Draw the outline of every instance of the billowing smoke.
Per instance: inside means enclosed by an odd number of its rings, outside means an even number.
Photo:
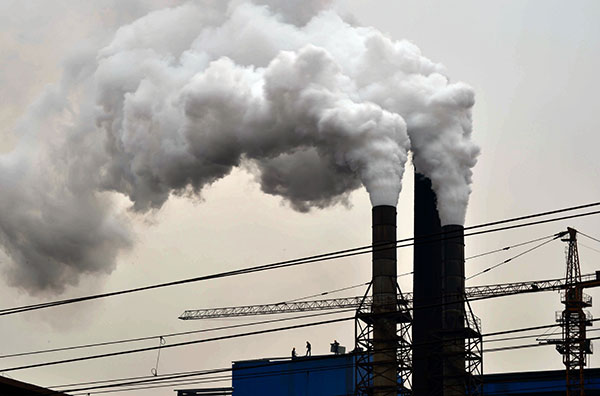
[[[304,211],[347,202],[349,193],[364,185],[374,205],[396,205],[409,149],[417,170],[431,178],[438,197],[441,222],[463,224],[470,189],[471,169],[479,150],[470,141],[473,92],[466,84],[450,84],[441,66],[423,57],[416,46],[406,41],[394,41],[374,29],[352,26],[327,7],[329,1],[305,1],[298,10],[285,0],[229,1],[210,8],[198,2],[154,12],[118,30],[111,42],[102,48],[82,51],[67,62],[61,83],[51,88],[31,107],[18,128],[23,138],[15,152],[0,157],[0,242],[13,262],[9,269],[13,282],[33,290],[61,290],[65,284],[76,284],[80,273],[111,272],[117,252],[131,246],[127,218],[111,205],[111,192],[129,197],[135,212],[160,208],[171,194],[201,194],[203,188],[228,175],[236,166],[250,169],[264,192],[285,198],[295,210]]]

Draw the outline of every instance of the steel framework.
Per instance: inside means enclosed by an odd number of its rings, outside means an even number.
[[[561,294],[561,301],[565,306],[564,310],[556,313],[556,321],[562,326],[562,339],[550,339],[542,340],[541,343],[555,344],[557,350],[563,357],[566,375],[566,396],[584,396],[585,392],[584,379],[584,368],[587,364],[587,355],[592,353],[591,343],[586,336],[586,327],[592,325],[592,318],[589,312],[583,310],[583,308],[592,306],[592,300],[590,296],[583,293],[583,288],[597,285],[598,281],[590,280],[582,283],[577,245],[577,230],[568,227],[568,237],[562,240],[568,243],[567,250],[567,268],[565,282],[567,286]]]
[[[374,320],[378,314],[372,312],[372,308],[368,294],[372,286],[370,284],[365,295],[362,299],[356,312],[355,321],[355,395],[360,396],[373,395],[373,385],[376,373],[373,366],[373,355],[374,351],[373,338],[373,326]],[[411,395],[410,380],[412,370],[411,357],[411,342],[410,338],[411,318],[409,304],[398,287],[398,296],[396,308],[392,314],[386,312],[385,316],[392,316],[397,327],[396,348],[383,352],[393,357],[395,353],[398,364],[396,375],[398,384],[397,390],[392,394],[406,396]]]
[[[466,394],[469,396],[479,396],[483,395],[483,343],[481,325],[481,320],[473,312],[468,299],[466,299],[468,309],[465,318],[465,327],[466,331],[465,338],[465,369],[467,377],[466,380]]]
[[[460,371],[444,374],[444,393],[455,393],[464,394],[468,396],[483,396],[483,383],[482,379],[483,371],[483,342],[481,328],[481,320],[473,312],[467,300],[467,305],[468,309],[465,313],[464,320],[464,328],[459,331],[445,332],[442,334],[441,341],[442,354],[447,357],[453,354],[459,354],[464,357],[464,371]]]

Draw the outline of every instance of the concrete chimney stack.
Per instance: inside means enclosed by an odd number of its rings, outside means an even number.
[[[437,199],[430,180],[421,174],[415,173],[414,202],[414,232],[415,240],[414,253],[412,341],[413,345],[412,362],[413,366],[412,389],[415,396],[427,395],[464,396],[466,392],[465,351],[465,340],[464,323],[465,317],[464,292],[465,288],[464,271],[464,227],[460,225],[447,225],[442,227],[437,209]]]
[[[394,314],[397,310],[397,269],[396,246],[396,208],[392,206],[375,206],[372,210],[372,241],[373,245],[372,264],[372,285],[373,301],[372,305],[373,331],[373,396],[380,396],[397,395],[398,384],[397,331],[397,322]]]
[[[440,354],[441,349],[442,321],[442,247],[440,239],[441,226],[437,208],[437,201],[430,180],[419,173],[415,173],[414,192],[414,231],[415,243],[413,253],[414,264],[413,273],[413,307],[412,340],[413,346],[412,363],[413,367],[412,388],[414,396],[425,395],[442,395],[443,375],[442,360]]]
[[[464,245],[464,227],[460,225],[447,225],[442,227],[442,251],[443,269],[442,284],[443,306],[443,358],[444,396],[464,396],[466,392],[465,351],[465,304]]]

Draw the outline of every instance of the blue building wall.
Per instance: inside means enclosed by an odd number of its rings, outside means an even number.
[[[352,395],[354,390],[354,356],[350,354],[344,355],[331,355],[307,357],[299,357],[295,359],[265,359],[237,362],[233,362],[233,373],[232,384],[235,396],[252,396],[256,395],[271,396],[301,396],[309,395],[313,396]]]
[[[257,395],[272,396],[331,396],[354,395],[354,354],[301,357],[292,360],[288,358],[268,359],[233,362],[233,396],[252,396]],[[484,392],[485,396],[508,395],[539,396],[565,396],[565,371],[552,371],[493,374],[484,376]],[[586,396],[600,396],[600,369],[587,369],[586,374]]]
[[[564,396],[566,392],[565,370],[558,370],[556,371],[546,371],[514,373],[492,374],[484,376],[484,394],[489,396],[502,395],[512,395],[535,396],[541,395],[548,396],[560,395]],[[600,369],[588,369],[585,373],[585,384],[586,396],[593,396],[600,395]]]

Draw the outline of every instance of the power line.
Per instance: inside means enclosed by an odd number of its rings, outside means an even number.
[[[555,324],[535,326],[522,328],[513,329],[498,331],[490,333],[482,334],[483,337],[487,337],[499,335],[509,334],[517,332],[521,332],[528,331],[544,329],[552,327],[560,326],[560,324]],[[600,318],[595,318],[597,319],[586,320],[586,322],[594,322],[600,320]]]
[[[600,243],[600,239],[593,237],[581,232],[582,231],[577,230],[577,234],[578,233],[592,240]]]
[[[160,337],[168,337],[222,330],[242,327],[293,320],[330,314],[340,314],[351,310],[337,310],[327,313],[321,313],[298,316],[290,318],[284,318],[241,324],[225,326],[207,329],[190,331],[175,333],[150,336],[98,343],[88,344],[58,348],[46,350],[25,352],[1,356],[0,358],[4,358],[38,354],[43,353],[63,351],[99,346],[109,345],[146,340],[156,339]],[[558,326],[555,324],[547,326],[537,326],[532,328],[518,329],[515,331],[522,331],[552,327]],[[499,297],[494,295],[490,295],[470,299],[471,301]],[[442,306],[446,303],[439,303],[430,305],[432,307]],[[485,334],[482,336],[487,336],[501,334],[505,334],[505,332],[499,332],[501,333]],[[513,330],[507,330],[508,334],[514,332]],[[152,349],[157,349],[160,347],[156,347]]]
[[[332,294],[343,291],[349,290],[360,287],[367,286],[371,283],[369,282],[366,282],[359,284],[345,287],[329,291],[314,294],[289,300],[283,301],[278,304],[286,304],[300,301],[305,300],[311,298]]]
[[[514,260],[543,246],[561,237],[563,233],[555,235],[553,236],[555,237],[524,251],[497,264],[494,265],[474,274],[466,278],[465,280],[469,280],[492,270],[508,263]]]
[[[520,345],[503,347],[488,349],[484,349],[483,352],[496,352],[503,351],[520,349],[537,347],[542,346],[553,345],[551,344],[541,344],[537,343],[535,344],[524,344]],[[591,338],[587,338],[585,339],[591,341],[593,340],[600,339],[600,337],[592,337]]]
[[[69,359],[32,364],[24,366],[13,367],[4,369],[0,369],[0,372],[6,372],[47,366],[103,358],[156,350],[160,348],[170,348],[222,340],[262,334],[299,328],[309,327],[340,322],[354,319],[354,317],[346,317],[342,318],[284,327],[230,335],[184,342],[160,346],[142,348],[115,352]],[[557,324],[548,325],[508,330],[492,333],[482,334],[482,337],[539,329],[555,326]]]
[[[154,387],[164,387],[185,384],[220,382],[225,380],[221,378],[231,378],[231,375],[213,377],[202,380],[184,378],[179,381],[174,383],[162,384]],[[238,377],[252,378],[284,374],[293,372],[299,370],[303,371],[306,369],[289,369],[281,371],[264,373],[238,374]],[[484,350],[484,352],[493,352],[504,351],[514,349],[518,349],[544,346],[550,344],[526,344],[522,345],[497,348]],[[96,394],[103,393],[129,391],[145,389],[149,389],[149,386],[108,391],[92,392]],[[216,372],[233,371],[232,368],[219,369],[202,372],[197,372],[190,375],[208,375]],[[148,381],[141,381],[137,382],[132,382],[121,384],[111,384],[110,387],[120,387],[138,384],[145,384],[150,382]],[[267,364],[255,365],[248,367],[237,368],[239,369],[250,369],[260,367],[276,365],[278,363],[270,362]],[[107,389],[107,386],[97,386],[99,387],[74,389],[76,391],[98,389]],[[150,381],[170,381],[173,377],[150,379]],[[341,366],[324,368],[329,370],[350,365],[342,365]],[[287,364],[289,361],[277,362],[280,364]],[[319,371],[324,370],[323,367],[314,371]],[[513,329],[512,331],[518,331],[522,329]],[[598,339],[599,337],[589,339],[591,340]],[[66,390],[68,393],[73,391]],[[189,377],[187,374],[185,377]],[[534,327],[539,328],[540,326]]]
[[[543,333],[541,334],[535,334],[519,336],[501,338],[489,340],[484,341],[487,343],[495,342],[508,341],[530,338],[536,337],[537,338],[544,336],[550,336],[555,334],[556,333],[550,334]],[[586,333],[594,332],[596,331],[600,331],[600,328],[594,328],[596,329],[592,329],[586,330]],[[560,328],[558,324],[556,325],[557,329],[555,330],[560,330]]]
[[[582,242],[578,242],[578,245],[582,246],[590,250],[594,251],[598,253],[600,253],[600,250],[596,249],[581,243]]]
[[[201,381],[190,382],[170,384],[164,385],[146,386],[129,389],[111,390],[92,392],[93,393],[87,392],[73,394],[73,396],[88,396],[92,394],[100,394],[113,393],[128,392],[142,390],[170,387],[177,385],[193,385],[207,382]],[[233,395],[232,391],[218,391],[216,392],[209,392],[195,393],[196,396],[220,396]]]
[[[507,222],[512,222],[530,219],[532,218],[543,217],[560,213],[577,210],[584,209],[596,206],[600,206],[600,202],[596,202],[592,203],[586,204],[565,208],[533,214],[517,217],[505,220],[501,220],[493,222],[483,224],[475,226],[468,227],[468,229],[472,229],[484,227],[493,226],[506,223]]]
[[[281,319],[283,318],[255,322],[216,327],[205,329],[171,333],[163,333],[150,336],[146,336],[126,339],[116,340],[79,345],[62,347],[35,351],[22,352],[3,355],[0,355],[0,359],[40,354],[73,350],[87,348],[120,344],[125,343],[142,341],[155,340],[161,337],[166,338],[194,334],[230,329],[251,326],[280,322],[290,320],[294,320],[332,314],[337,314],[351,311],[340,309],[326,313],[321,313],[296,316],[289,318]],[[404,273],[397,276],[403,276],[408,275],[411,273]],[[440,306],[444,303],[439,303],[431,306]],[[490,298],[497,296],[489,296]]]
[[[167,384],[160,385],[144,386],[139,386],[131,388],[119,389],[107,390],[103,391],[85,392],[75,394],[71,393],[74,396],[88,396],[94,394],[118,393],[123,392],[128,392],[151,389],[155,389],[169,387],[187,385],[192,385],[206,383],[222,382],[223,380],[219,381],[205,381],[179,382]],[[233,395],[232,390],[226,391],[227,390],[216,391],[212,391],[212,390],[208,392],[194,393],[195,396],[218,396]]]
[[[482,257],[492,254],[512,249],[523,246],[546,239],[555,236],[555,234],[550,235],[538,238],[524,242],[515,244],[478,254],[465,258],[465,261]],[[337,289],[314,294],[307,296],[285,301],[282,304],[300,301],[311,298],[323,296],[336,293],[341,291],[345,291],[364,286],[368,286],[371,282],[364,282],[362,283]],[[397,275],[398,278],[413,274],[415,272],[411,271]],[[517,258],[514,257],[508,261]]]
[[[216,327],[205,329],[156,335],[125,339],[93,343],[63,347],[34,351],[23,352],[3,355],[0,355],[0,359],[17,357],[41,354],[66,351],[111,345],[152,340],[156,340],[161,337],[165,338],[181,336],[202,333],[252,326],[294,320],[308,318],[312,317],[330,315],[348,312],[354,309],[342,309],[329,312],[324,312],[297,316],[286,318],[273,319],[255,322]]]
[[[164,380],[162,381],[173,380],[179,378],[185,378],[186,380],[193,376],[200,375],[206,375],[215,374],[224,371],[230,371],[230,368],[222,368],[220,369],[213,369],[208,372],[205,370],[197,370],[164,374],[155,376],[152,375],[129,377],[104,380],[100,380],[68,384],[51,386],[48,388],[67,388],[76,386],[80,387],[84,385],[95,385],[114,382],[125,381],[136,381],[145,382],[142,380],[150,380],[155,381]],[[212,377],[210,378],[217,378],[226,377],[229,375],[223,375]]]
[[[145,379],[155,379],[157,376],[143,376],[139,377],[134,377],[122,378],[110,380],[96,381],[72,384],[64,385],[56,385],[50,388],[60,388],[76,386],[87,385],[92,385],[102,383],[120,381],[127,381]],[[507,332],[513,333],[517,332],[530,331],[531,329],[535,329],[557,327],[558,323],[549,325],[530,327],[525,328],[513,329],[496,333],[482,334],[482,338],[483,337],[493,336],[497,334],[507,334]],[[486,342],[496,342],[517,339],[530,338],[540,336],[537,334],[523,336],[503,338],[499,339],[495,339],[486,341]],[[197,375],[198,373],[196,370],[191,372],[177,373],[165,374],[162,376],[167,376],[167,379],[172,379],[171,375],[180,374],[188,374]],[[593,329],[588,331],[600,330],[600,329]]]
[[[238,377],[248,378],[252,377],[253,378],[277,375],[288,374],[298,371],[306,371],[305,367],[300,369],[289,369],[273,372],[245,374],[238,374]],[[527,344],[488,349],[484,349],[483,352],[487,353],[511,350],[544,346],[550,345],[552,344],[539,344]],[[315,369],[311,371],[323,371],[349,367],[353,367],[353,364],[346,364],[342,365]],[[256,366],[247,367],[248,369],[253,369],[259,367],[263,367],[276,365],[278,363],[270,362],[269,363]],[[209,383],[216,381],[211,379],[206,379],[203,381],[191,380],[187,379],[184,381],[195,381],[192,383]],[[221,371],[233,371],[233,368],[226,368],[217,370]],[[92,390],[92,388],[81,388],[74,391],[87,390]],[[160,387],[172,386],[177,384],[165,384]],[[123,389],[119,391],[137,390],[138,388],[134,389]],[[600,337],[595,337],[587,339],[591,340],[600,339]],[[125,386],[122,384],[113,384],[110,386]],[[96,387],[99,389],[106,389],[106,387]],[[283,362],[284,365],[290,362],[288,361]],[[217,382],[223,381],[223,379],[218,379]],[[238,368],[239,369],[245,369],[246,367]],[[93,392],[96,393],[105,393],[103,392]],[[73,392],[69,390],[65,390],[68,392]],[[203,374],[195,374],[199,376]],[[188,382],[190,385],[192,382]]]
[[[175,383],[155,386],[151,387],[154,388],[181,385],[188,385],[221,382],[225,380],[220,378],[225,378],[230,379],[232,375],[222,376],[212,377],[208,379],[201,380],[191,379],[183,379]],[[280,371],[257,374],[258,373],[248,374],[236,374],[236,378],[253,378],[264,377],[295,372],[299,369],[290,369],[288,370]],[[92,393],[83,392],[74,394],[74,396],[78,395],[97,394],[119,392],[133,391],[152,388],[148,386],[141,387],[112,390],[92,392]],[[540,390],[554,389],[559,390],[565,387],[562,385],[556,385],[528,387],[525,389],[529,391]],[[542,379],[546,378],[539,374],[527,377],[529,380]],[[498,392],[500,391],[490,392],[489,391],[485,394],[505,394],[506,391]],[[349,365],[337,366],[341,368],[350,366]],[[314,371],[320,371],[319,369]]]
[[[101,386],[70,388],[62,390],[62,392],[70,392],[87,391],[97,389],[115,388],[116,387],[145,384],[154,383],[165,381],[172,381],[179,380],[186,381],[195,380],[190,377],[218,374],[232,372],[234,367],[230,367],[209,369],[191,372],[175,373],[160,377],[145,377],[141,380],[134,380],[137,378],[126,378],[121,380],[126,382]],[[237,374],[241,378],[253,378],[299,372],[304,372],[306,368],[286,368],[276,371],[271,371],[267,373],[257,373]],[[267,367],[273,367],[281,365],[288,365],[291,361],[286,358],[285,360],[275,361],[270,361],[267,363],[260,363],[237,367],[236,370],[241,371]],[[349,364],[345,363],[337,364],[322,367],[312,371],[328,371],[332,369],[352,367],[353,363]],[[321,360],[329,360],[336,355],[323,355],[309,358],[312,361]],[[73,384],[71,385],[59,386],[54,388],[66,388],[72,386],[78,386],[81,384]]]
[[[465,258],[465,262],[466,261],[477,258],[504,251],[507,251],[514,248],[523,246],[549,238],[554,236],[554,234],[538,238],[524,242],[509,246],[492,250],[490,251],[478,254]]]
[[[196,341],[192,341],[191,343],[204,342],[208,341],[206,340],[200,340]],[[270,331],[275,331],[284,330],[288,328],[284,328],[282,329],[277,329],[267,330]],[[129,353],[126,351],[124,352],[118,352],[115,354],[118,354]],[[91,357],[87,357],[82,359],[77,359],[80,360],[87,360]],[[243,335],[234,335],[236,337],[241,336]],[[9,371],[12,369],[8,369],[4,371]],[[346,320],[353,319],[351,318],[347,318]],[[19,369],[21,368],[14,368],[14,370]],[[318,325],[316,324],[309,324],[312,325]],[[178,345],[171,345],[174,346],[180,346]],[[305,325],[301,325],[302,328]],[[37,367],[39,365],[33,365]],[[152,349],[157,349],[155,348],[149,348]],[[147,348],[143,350],[148,350]],[[181,344],[185,344],[187,343],[183,343]],[[256,333],[251,333],[253,334],[257,333],[255,332]],[[327,323],[329,322],[328,320]]]
[[[108,297],[176,285],[220,278],[225,277],[261,271],[311,263],[354,256],[373,252],[373,250],[350,253],[334,256],[337,252],[324,254],[317,256],[311,256],[319,258],[298,259],[252,267],[249,268],[204,276],[143,287],[70,299],[19,307],[0,310],[0,316],[61,305]],[[487,230],[463,234],[465,237],[470,236],[525,227],[568,219],[598,214],[600,214],[600,211],[591,212],[550,219]],[[425,237],[419,237],[419,242],[397,245],[396,248],[406,247],[421,243],[428,243],[435,240],[431,238],[426,241],[422,241]],[[437,240],[443,240],[447,237],[443,234],[434,234]],[[465,230],[483,227],[487,224],[464,228]],[[397,241],[396,244],[406,241],[415,240],[415,238],[409,238]],[[508,220],[498,221],[490,224],[495,224],[514,221],[510,219]],[[363,249],[366,247],[348,249],[347,251]],[[378,250],[384,250],[390,248],[382,248]],[[539,216],[537,215],[531,215],[526,217]]]
[[[177,386],[202,384],[209,383],[213,384],[216,382],[222,382],[230,379],[225,379],[221,380],[191,380],[179,381],[172,383],[162,384],[158,385],[142,386],[129,387],[122,389],[112,389],[101,391],[103,390],[98,391],[77,393],[73,394],[71,391],[72,396],[82,395],[101,394],[111,393],[128,392],[141,390],[154,389]],[[233,394],[231,388],[227,388],[230,389],[225,391],[223,387],[223,390],[216,390],[209,389],[208,391],[204,391],[200,393],[195,393],[196,396],[216,396],[231,395]]]
[[[274,307],[281,306],[286,306],[293,303],[315,297],[319,297],[364,286],[368,286],[371,282],[364,282],[359,284],[314,294],[307,296],[284,301],[276,303],[266,304]],[[502,251],[506,251],[512,248],[522,246],[561,234],[554,234],[538,238],[528,241],[512,245],[490,251],[466,258],[465,261],[471,258],[476,258]],[[206,308],[201,311],[207,311],[223,309],[232,309],[243,308],[241,307],[230,307],[228,308]],[[412,272],[407,272],[397,275],[398,278],[415,273],[411,271]],[[283,311],[274,312],[264,312],[270,314],[283,313],[287,313]],[[360,297],[345,297],[348,299],[360,299]],[[516,258],[516,256],[508,260],[505,260],[503,263],[510,261]],[[253,306],[243,307],[245,308],[249,308]],[[490,269],[483,272],[489,271]]]
[[[69,385],[55,386],[51,386],[48,388],[65,388],[71,386],[94,385],[105,383],[108,385],[111,382],[124,381],[128,381],[144,379],[149,380],[157,380],[157,382],[164,381],[176,381],[176,379],[162,378],[159,380],[157,379],[163,376],[141,376],[137,377],[124,378],[102,381],[96,381],[86,382],[75,384]],[[194,381],[196,384],[201,382],[205,383],[226,381],[231,379],[231,374],[226,374],[224,375],[218,375],[211,377],[200,379],[196,379],[188,377],[180,379],[181,382],[188,381]],[[191,372],[184,372],[180,373],[172,373],[169,375],[178,374],[191,374]],[[195,374],[191,375],[202,375],[202,372],[194,371]],[[98,389],[102,389],[103,387],[99,385]]]
[[[8,368],[0,369],[0,372],[7,372],[48,366],[83,361],[109,357],[119,356],[128,354],[144,352],[156,350],[160,348],[164,349],[217,341],[242,337],[269,333],[316,326],[337,323],[354,319],[355,316],[347,317],[322,321],[270,329],[259,330],[250,332],[227,335],[204,339],[183,342],[159,346],[140,348],[101,354],[85,356],[81,357],[33,364]]]
[[[200,379],[189,378],[195,376],[200,376],[223,372],[233,372],[233,367],[225,367],[227,368],[211,369],[189,375],[185,374],[178,376],[176,375],[170,378],[157,379],[153,378],[143,381],[135,381],[116,384],[112,384],[105,386],[97,386],[62,390],[66,392],[92,391],[96,389],[107,389],[128,386],[133,386],[146,385],[154,383],[160,383],[163,381],[176,381],[179,383],[193,381],[197,383],[205,383],[222,382],[224,377],[229,379],[233,376],[230,374],[208,378]],[[260,378],[274,376],[278,376],[284,374],[292,374],[300,372],[305,372],[307,368],[288,368],[290,367],[279,370],[259,373],[249,373],[245,374],[241,373],[236,374],[236,377],[241,379],[252,378]],[[353,367],[354,363],[337,363],[332,365],[322,366],[310,371],[313,372],[320,372]],[[286,365],[290,363],[289,359],[281,362],[274,362],[262,363],[246,367],[235,368],[239,371],[267,367],[272,367],[280,365]],[[333,355],[316,357],[310,359],[312,360],[329,360]],[[217,377],[216,381],[211,380]],[[93,392],[97,394],[103,392]]]
[[[64,392],[106,388],[108,386],[81,387],[83,385],[96,385],[102,383],[115,382],[122,381],[118,384],[108,384],[111,386],[118,386],[142,384],[154,382],[181,380],[195,380],[190,377],[218,374],[234,371],[231,365],[230,367],[201,370],[184,372],[172,373],[155,376],[132,377],[98,381],[52,386],[50,388],[65,388]],[[235,368],[240,371],[266,367],[270,367],[289,364],[290,360],[286,357],[285,360],[273,361],[266,363],[261,363]],[[287,368],[275,372],[263,373],[256,373],[240,374],[241,377],[257,377],[274,375],[292,372],[304,372],[306,368]],[[323,355],[321,356],[314,356],[309,359],[312,361],[329,360],[336,355]],[[334,366],[324,366],[327,367],[338,367],[341,368],[349,366],[337,364]],[[210,378],[220,378],[231,377],[230,375],[221,375]],[[69,389],[73,387],[80,387],[80,388]],[[277,360],[282,358],[273,358]],[[303,359],[300,356],[299,360]]]
[[[233,367],[228,367],[216,369],[208,370],[189,375],[185,374],[180,376],[174,375],[173,377],[160,379],[154,378],[150,378],[144,381],[136,381],[84,388],[68,389],[63,390],[63,392],[69,392],[88,391],[96,389],[105,389],[122,387],[127,386],[136,386],[162,382],[163,381],[176,381],[175,385],[185,382],[190,383],[207,383],[220,382],[232,378],[232,374],[223,375],[201,379],[189,378],[193,376],[200,376],[209,375],[219,372],[233,372]],[[262,363],[245,367],[238,367],[236,377],[240,379],[255,378],[259,378],[306,372],[306,367],[293,368],[288,367],[274,371],[255,373],[238,373],[241,371],[266,367],[275,367],[279,365],[289,365],[290,359],[285,361]],[[310,371],[314,373],[354,367],[354,362],[346,363],[335,363],[333,364],[321,366]],[[311,361],[318,360],[328,360],[336,355],[326,355],[324,356],[310,357]],[[102,392],[93,392],[96,393],[104,393]]]
[[[194,383],[202,383],[221,382],[225,376],[220,376],[201,380],[189,379],[190,376],[210,375],[219,372],[232,372],[234,368],[226,368],[216,369],[194,373],[189,375],[185,374],[181,376],[176,376],[158,379],[150,379],[146,381],[138,381],[115,384],[111,384],[107,386],[101,386],[82,388],[71,390],[68,389],[64,392],[83,391],[89,391],[95,389],[106,389],[114,387],[120,387],[133,385],[146,384],[163,381],[171,381],[175,378],[181,378],[180,382],[160,385],[161,387],[177,385],[185,381],[190,385],[194,380]],[[305,371],[305,368],[292,369],[288,369],[276,371],[270,371],[266,373],[237,374],[238,378],[254,378],[292,373],[298,371]],[[522,345],[512,346],[488,349],[482,351],[486,353],[496,352],[510,350],[545,346],[551,344],[524,344]],[[278,364],[288,364],[289,360],[281,362],[271,362],[245,367],[236,368],[237,370],[252,369],[261,367],[274,366]],[[323,371],[354,366],[352,363],[332,366],[321,367],[312,371]],[[137,389],[122,389],[119,391],[137,390]],[[594,340],[600,337],[588,338]],[[331,356],[325,356],[321,358],[328,358]],[[96,393],[106,393],[104,392],[93,392]],[[228,374],[227,378],[232,377]]]
[[[207,371],[189,372],[180,374],[171,374],[157,378],[155,377],[137,377],[114,380],[99,381],[86,383],[75,384],[56,386],[57,387],[64,387],[84,385],[120,381],[124,380],[128,381],[132,379],[144,379],[146,380],[129,382],[118,384],[111,384],[110,386],[120,386],[132,384],[145,383],[149,381],[163,381],[172,380],[178,378],[188,378],[191,376],[206,375],[213,374],[225,371],[230,371],[233,369],[227,368]],[[482,334],[483,337],[527,331],[545,328],[556,327],[557,324],[537,326],[505,330],[492,333]],[[516,349],[528,348],[536,346],[542,346],[550,344],[528,344],[523,345],[495,348],[484,350],[484,352],[495,352]],[[93,387],[74,389],[74,391],[97,389],[105,389],[109,386],[97,386]],[[266,365],[273,366],[274,362],[270,362]],[[248,368],[255,368],[258,366],[245,367]],[[277,331],[280,329],[274,329],[271,331]],[[281,364],[289,362],[287,360]],[[598,319],[594,319],[593,321],[600,320]],[[592,338],[592,339],[596,339],[600,337]],[[491,340],[494,341],[501,341],[499,340]],[[262,366],[267,366],[263,364]]]
[[[0,310],[0,316],[14,314],[34,310],[97,299],[132,293],[173,286],[239,275],[244,274],[317,262],[354,256],[372,252],[374,247],[381,251],[387,248],[378,248],[375,244],[366,246],[289,260],[283,261],[246,268],[168,282],[129,289],[48,302],[4,309]],[[600,202],[573,207],[497,221],[473,226],[465,227],[465,231],[539,217],[600,205]],[[521,224],[474,232],[464,234],[465,237],[541,224],[563,220],[599,214],[600,211],[589,212]],[[428,243],[433,241],[446,239],[449,235],[442,233],[439,233],[417,238],[407,238],[396,241],[396,248],[412,246],[418,243]],[[413,243],[404,243],[413,241]]]
[[[305,300],[311,298],[318,297],[352,289],[364,286],[368,286],[371,282],[364,282],[359,284],[324,292],[319,293],[307,296],[285,301],[279,304],[283,304],[290,303]],[[397,279],[398,278],[406,276],[413,274],[412,270],[411,272],[407,272],[397,275]]]

